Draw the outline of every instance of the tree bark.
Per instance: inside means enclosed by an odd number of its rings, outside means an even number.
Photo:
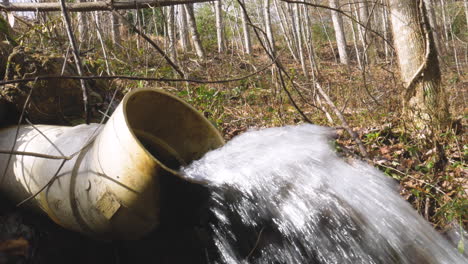
[[[369,16],[369,9],[367,1],[353,0],[358,2],[357,6],[358,12],[359,22],[367,27],[360,26],[358,27],[359,31],[359,36],[363,45],[365,53],[365,58],[367,63],[371,64],[377,62],[377,52],[373,35],[369,34],[372,29],[372,25],[371,20]]]
[[[273,53],[274,53],[275,49],[275,43],[273,34],[272,29],[271,23],[270,8],[270,0],[263,0],[263,7],[262,5],[264,18],[265,29],[267,37],[269,43],[268,47],[270,52]]]
[[[244,41],[245,52],[248,54],[251,54],[252,52],[251,38],[250,36],[249,27],[247,21],[246,14],[241,10],[242,28],[243,29]]]
[[[190,42],[188,38],[188,34],[187,23],[188,25],[187,19],[187,15],[185,9],[183,5],[179,5],[178,7],[179,27],[180,42],[182,50],[186,52],[186,51],[190,50]]]
[[[341,16],[338,12],[331,10],[333,24],[335,31],[335,35],[340,59],[340,63],[347,65],[349,64],[348,55],[346,49],[346,40],[343,27],[343,21]],[[330,0],[329,3],[331,8],[338,8],[338,1],[336,0]]]
[[[88,24],[87,17],[85,13],[79,12],[77,15],[78,33],[78,39],[80,43],[83,43],[86,39],[88,35]],[[84,3],[87,1],[85,0],[78,0],[79,3]]]
[[[413,125],[412,128],[418,130],[432,127],[430,126],[441,127],[447,124],[450,118],[446,96],[440,82],[441,80],[441,75],[433,40],[426,17],[423,0],[389,0],[390,16],[392,25],[394,44],[396,50],[400,68],[401,78],[405,86],[403,99],[405,116],[407,121]]]
[[[175,21],[174,6],[171,6],[167,7],[167,21],[168,31],[167,29],[168,35],[168,41],[169,39],[168,46],[168,54],[172,61],[176,62],[177,57],[176,54],[176,37],[175,30],[176,32],[175,25]]]
[[[222,16],[222,4],[221,0],[219,0],[215,2],[215,6],[216,26],[217,36],[218,52],[220,53],[224,52],[224,47],[225,43],[224,38],[223,21]]]
[[[139,0],[137,1],[113,2],[109,1],[89,2],[67,3],[66,4],[67,11],[72,12],[80,12],[103,11],[127,9],[137,9],[168,6],[174,5],[196,3],[201,2],[216,1],[218,0]],[[0,4],[0,9],[8,12],[17,11],[29,11],[36,12],[61,11],[60,2],[44,2],[42,3],[11,3],[8,5]]]
[[[296,40],[299,53],[299,57],[301,65],[304,75],[307,80],[309,79],[308,71],[305,63],[305,59],[303,47],[302,29],[302,25],[300,17],[299,6],[300,5],[296,4],[293,7],[294,20],[295,30]]]
[[[110,16],[111,24],[111,36],[113,44],[120,44],[121,40],[121,36],[119,19],[115,14],[111,12],[109,15]]]
[[[434,40],[437,50],[440,54],[443,52],[441,43],[441,39],[439,35],[439,30],[436,19],[435,14],[433,3],[433,0],[424,0],[424,2],[427,12],[427,16],[431,29],[431,30]]]
[[[195,16],[194,13],[193,6],[192,4],[188,4],[184,6],[187,14],[188,22],[188,27],[190,32],[197,56],[201,59],[205,58],[205,54],[196,26]]]

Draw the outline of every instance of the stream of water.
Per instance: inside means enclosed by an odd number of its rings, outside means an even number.
[[[295,263],[300,264],[313,263],[468,263],[465,259],[406,202],[399,196],[395,182],[367,164],[356,162],[349,164],[337,156],[330,144],[331,130],[313,125],[302,125],[293,127],[273,128],[247,132],[229,141],[224,147],[210,152],[201,159],[182,169],[183,174],[190,179],[207,182],[211,192],[210,210],[216,220],[211,223],[212,241],[217,253],[206,257],[210,263]]]

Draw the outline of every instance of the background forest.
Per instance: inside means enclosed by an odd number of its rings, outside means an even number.
[[[467,167],[468,145],[466,136],[468,48],[468,2],[464,0],[370,0],[255,0],[183,1],[91,2],[80,0],[74,7],[71,2],[64,11],[59,2],[49,3],[42,0],[34,3],[3,0],[1,7],[4,17],[0,25],[0,73],[3,79],[0,89],[0,123],[9,124],[16,123],[23,108],[27,108],[26,121],[34,123],[74,125],[86,122],[99,122],[108,109],[112,111],[126,92],[140,87],[157,87],[179,96],[195,107],[219,129],[227,140],[251,128],[292,125],[306,122],[335,128],[337,132],[336,150],[346,157],[364,159],[400,183],[402,196],[438,229],[445,230],[456,224],[468,227],[468,186]]]

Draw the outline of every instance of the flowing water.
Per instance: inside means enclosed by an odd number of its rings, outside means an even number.
[[[212,240],[216,254],[209,254],[207,262],[215,263],[367,263],[468,263],[465,259],[399,196],[396,184],[377,170],[361,162],[348,163],[338,157],[330,145],[331,130],[313,125],[303,125],[294,127],[273,128],[247,132],[233,139],[220,149],[210,152],[201,159],[182,169],[183,174],[190,179],[207,182],[211,193],[210,209],[216,220],[211,222]]]

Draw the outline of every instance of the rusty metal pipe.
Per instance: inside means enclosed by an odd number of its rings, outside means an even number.
[[[46,214],[58,224],[66,228],[100,239],[138,239],[156,227],[159,221],[160,186],[159,177],[165,173],[176,174],[177,167],[198,159],[211,149],[215,149],[223,144],[223,140],[219,133],[207,119],[188,104],[169,94],[156,89],[138,89],[127,94],[105,125],[94,124],[71,127],[40,125],[36,126],[44,135],[31,126],[21,126],[14,150],[18,151],[40,153],[57,156],[64,155],[73,157],[67,161],[54,179],[54,175],[63,161],[24,155],[14,155],[10,162],[0,190],[15,202],[20,202],[36,193],[51,181],[50,185],[27,203],[31,207]],[[15,137],[17,126],[0,130],[0,150],[11,150]],[[2,173],[7,165],[9,154],[0,154],[0,168]]]

